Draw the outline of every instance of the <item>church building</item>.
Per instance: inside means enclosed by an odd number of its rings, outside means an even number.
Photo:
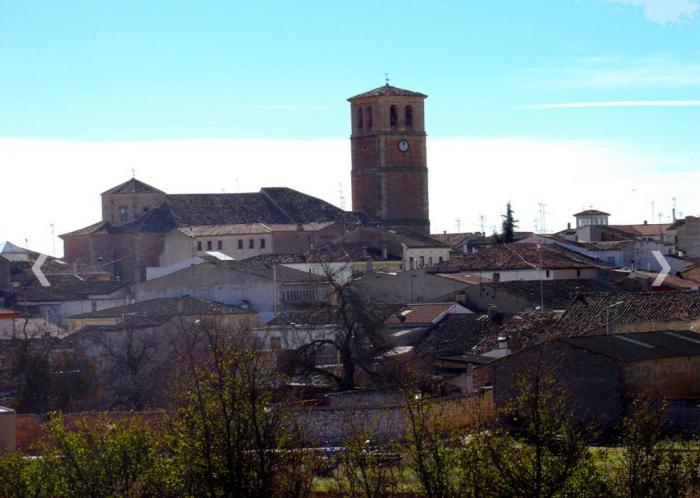
[[[430,235],[427,161],[424,110],[424,94],[391,86],[385,85],[349,98],[351,109],[352,132],[351,139],[352,165],[352,194],[353,210],[363,212],[386,227],[398,227],[411,229],[425,235]]]
[[[359,226],[370,226],[416,232],[421,236],[430,236],[424,102],[427,95],[394,87],[388,84],[350,98],[352,118],[352,212],[347,212],[327,202],[288,188],[264,188],[256,193],[224,194],[168,194],[134,178],[103,193],[101,221],[63,236],[65,261],[87,263],[111,272],[114,277],[126,282],[137,282],[147,279],[147,268],[168,267],[214,251],[238,260],[264,254],[297,253],[315,249]]]

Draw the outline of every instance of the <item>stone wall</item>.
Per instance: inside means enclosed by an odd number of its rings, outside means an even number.
[[[400,396],[387,394],[383,402],[377,393],[372,393],[367,400],[361,400],[361,395],[351,395],[348,403],[340,401],[335,406],[300,409],[295,413],[295,417],[305,432],[304,436],[308,444],[340,446],[350,438],[358,436],[366,437],[377,443],[388,443],[402,440],[406,431],[407,419],[406,409],[403,403],[397,401]],[[440,415],[439,419],[449,428],[456,429],[467,427],[481,421],[493,420],[493,401],[490,390],[474,395],[435,399],[431,403]],[[356,401],[357,405],[351,405],[350,400]]]

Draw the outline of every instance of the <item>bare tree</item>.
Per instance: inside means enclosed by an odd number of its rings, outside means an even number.
[[[95,340],[99,347],[98,359],[100,367],[100,379],[105,392],[104,402],[111,408],[133,409],[140,410],[148,407],[159,406],[164,400],[164,395],[169,383],[169,374],[175,357],[173,343],[173,335],[169,333],[171,327],[162,326],[157,331],[150,327],[139,327],[130,320],[126,320],[118,331],[99,332]]]
[[[288,366],[291,373],[305,375],[318,375],[335,383],[338,390],[350,390],[356,387],[356,372],[361,371],[373,380],[380,380],[380,374],[377,368],[377,356],[387,350],[388,346],[384,331],[383,323],[388,315],[388,307],[368,302],[353,288],[352,281],[344,281],[337,279],[329,269],[326,275],[331,294],[329,303],[312,311],[327,323],[335,326],[334,331],[323,337],[312,338],[292,354]],[[329,352],[336,357],[339,364],[339,370],[319,365],[319,357],[328,356]]]
[[[96,392],[92,374],[93,366],[86,356],[78,351],[65,350],[58,348],[60,341],[59,330],[45,323],[38,323],[28,315],[16,321],[10,338],[0,340],[0,385],[4,384],[14,390],[14,407],[22,412],[45,413],[52,410],[74,410],[83,408]]]

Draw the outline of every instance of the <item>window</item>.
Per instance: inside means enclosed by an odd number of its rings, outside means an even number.
[[[549,278],[550,276],[550,270],[546,270],[546,278]]]
[[[250,249],[254,249],[254,239],[249,239],[249,243],[248,248]]]
[[[218,240],[217,244],[217,248],[220,252],[223,248],[223,242],[222,240]]]
[[[432,256],[429,256],[428,261],[428,265],[432,267],[433,265],[433,260]]]
[[[128,220],[128,208],[124,206],[120,206],[119,209],[119,213],[120,221],[124,222]]]
[[[372,109],[371,107],[367,107],[367,128],[372,128],[373,124]]]
[[[280,351],[282,348],[282,342],[281,337],[270,337],[270,349],[274,351]]]
[[[425,258],[424,256],[420,256],[420,266],[422,269],[425,265]]]
[[[92,301],[91,304],[91,310],[92,312],[96,312],[97,310],[97,303],[96,301]]]
[[[264,249],[266,246],[266,239],[262,238],[261,238],[259,242],[261,243],[259,245],[260,249]]]
[[[316,301],[316,292],[311,289],[297,289],[293,290],[287,290],[285,293],[285,298],[287,302],[294,303],[310,303]]]
[[[413,125],[413,110],[411,105],[407,105],[405,108],[405,126],[410,127],[414,126]]]
[[[238,239],[238,243],[237,247],[239,250],[243,249],[243,241],[242,239]]]
[[[398,125],[398,116],[397,109],[395,105],[391,105],[390,108],[390,125],[393,127]]]
[[[197,251],[201,251],[202,249],[202,241],[197,241]]]
[[[211,240],[207,241],[207,250],[210,251],[212,250],[213,246],[213,244]]]
[[[581,277],[581,270],[579,269],[577,269],[577,277]],[[613,259],[614,261],[614,258]]]
[[[499,282],[500,280],[500,273],[497,272],[492,274],[492,278],[493,282]]]
[[[361,129],[363,128],[363,111],[362,107],[359,107],[358,110],[358,128]]]

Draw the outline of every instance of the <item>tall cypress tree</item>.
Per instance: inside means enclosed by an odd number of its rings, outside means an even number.
[[[515,236],[514,234],[517,227],[518,220],[514,219],[514,212],[509,201],[507,204],[506,214],[502,216],[503,220],[502,225],[502,235],[501,240],[505,243],[515,242]]]

